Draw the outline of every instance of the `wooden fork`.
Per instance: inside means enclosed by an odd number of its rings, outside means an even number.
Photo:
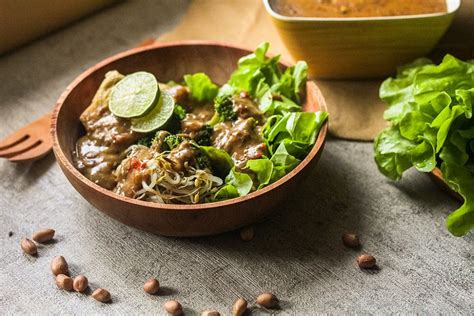
[[[52,138],[50,134],[51,113],[49,113],[30,124],[16,131],[0,141],[0,157],[6,158],[10,161],[15,162],[20,162],[33,161],[42,158],[50,152],[52,148]]]

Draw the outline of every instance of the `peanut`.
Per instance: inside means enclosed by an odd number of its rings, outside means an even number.
[[[220,316],[220,313],[217,311],[205,311],[201,313],[201,316]]]
[[[111,300],[111,296],[109,292],[105,289],[101,288],[97,288],[99,289],[94,290],[92,294],[92,297],[96,300],[102,302],[108,302]]]
[[[347,232],[343,234],[342,237],[343,244],[347,247],[352,248],[356,248],[361,246],[359,238],[356,234]]]
[[[254,237],[254,230],[253,226],[248,226],[243,228],[242,228],[240,232],[241,239],[244,241],[251,241]]]
[[[273,294],[268,292],[264,292],[264,293],[259,294],[256,299],[256,302],[257,304],[269,309],[275,308],[278,304],[279,301],[277,297]]]
[[[20,245],[23,251],[28,254],[31,255],[36,255],[37,253],[37,247],[35,243],[30,240],[26,238],[25,238],[21,240]]]
[[[165,301],[164,308],[167,312],[173,316],[178,316],[183,314],[181,313],[183,313],[181,304],[177,301],[173,300],[170,300],[166,302]]]
[[[152,295],[157,293],[159,291],[160,285],[158,280],[154,278],[151,278],[145,282],[143,287],[145,292]]]
[[[67,291],[72,291],[73,287],[73,280],[69,276],[62,274],[58,274],[56,277],[56,284],[58,287]]]
[[[232,309],[232,315],[235,316],[241,316],[246,311],[248,304],[246,300],[242,298],[238,298],[234,303]]]
[[[363,255],[358,256],[356,260],[360,268],[366,269],[370,269],[375,267],[376,265],[376,260],[374,256],[366,254],[361,254]]]
[[[73,283],[73,287],[75,291],[79,292],[83,292],[88,286],[88,280],[85,276],[81,275],[80,275],[76,277],[75,276]]]
[[[44,229],[36,231],[32,235],[32,239],[37,242],[40,243],[42,243],[50,241],[52,239],[53,239],[55,232],[55,230],[51,229]]]
[[[55,257],[54,257],[51,263],[51,268],[52,272],[54,275],[63,274],[68,275],[69,273],[68,269],[68,265],[64,257],[62,256],[57,256]]]

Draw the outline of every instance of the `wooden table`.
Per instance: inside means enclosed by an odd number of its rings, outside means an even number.
[[[300,190],[278,209],[270,219],[256,226],[256,238],[250,242],[242,242],[236,232],[205,238],[183,239],[159,237],[127,227],[98,212],[73,190],[57,166],[52,155],[33,164],[13,164],[0,160],[0,214],[1,236],[0,312],[5,313],[92,313],[161,314],[164,300],[176,298],[185,306],[186,314],[197,314],[206,309],[215,309],[228,316],[233,301],[240,295],[252,301],[260,291],[273,291],[281,300],[281,314],[304,315],[319,313],[417,313],[470,314],[474,312],[473,279],[473,235],[461,238],[452,237],[444,228],[444,218],[458,204],[431,183],[428,176],[412,171],[399,183],[392,183],[379,174],[372,158],[372,144],[329,140],[320,164]],[[150,1],[122,3],[0,58],[0,138],[49,111],[62,91],[76,75],[103,58],[132,46],[149,36],[158,36],[176,24],[186,7],[187,1]],[[100,286],[110,290],[114,301],[103,305],[86,295],[61,291],[56,288],[49,267],[52,256],[64,255],[70,264],[72,273],[86,275],[94,288]],[[347,230],[355,230],[361,235],[363,250],[376,256],[380,270],[362,272],[353,260],[359,252],[342,247],[341,234]],[[56,242],[41,247],[37,259],[24,255],[19,248],[19,240],[41,227],[51,227],[57,230]],[[143,281],[155,275],[165,289],[162,296],[149,296],[142,291]],[[264,314],[257,309],[252,314]]]

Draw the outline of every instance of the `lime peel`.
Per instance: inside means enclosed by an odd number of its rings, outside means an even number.
[[[159,101],[153,109],[143,117],[135,118],[131,119],[131,129],[136,132],[147,133],[156,130],[165,125],[170,118],[173,114],[175,104],[173,98],[169,93],[163,92]]]
[[[118,117],[129,118],[139,117],[144,115],[154,108],[160,97],[160,92],[157,79],[153,74],[142,71],[130,74],[126,76],[116,84],[112,89],[109,101],[109,108],[112,113]]]

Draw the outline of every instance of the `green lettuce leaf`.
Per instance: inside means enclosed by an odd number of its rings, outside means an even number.
[[[253,181],[249,175],[245,173],[237,172],[234,166],[231,170],[227,176],[225,180],[226,183],[234,186],[237,190],[240,196],[244,196],[248,194],[251,190],[253,185]]]
[[[212,167],[215,172],[218,176],[223,178],[227,175],[234,165],[233,161],[229,154],[225,151],[211,146],[198,146],[201,150],[209,159]]]
[[[209,77],[204,73],[196,73],[191,75],[189,74],[184,76],[184,80],[186,84],[190,90],[190,95],[192,99],[201,102],[212,101],[217,95],[219,89],[217,85],[213,83]]]
[[[385,79],[380,88],[380,96],[389,106],[383,117],[390,122],[391,126],[382,131],[376,138],[374,144],[374,158],[381,173],[394,180],[400,179],[404,171],[413,166],[422,172],[430,172],[437,166],[442,168],[445,179],[452,188],[463,196],[465,201],[462,207],[449,215],[446,222],[449,231],[456,236],[466,234],[474,225],[473,209],[474,205],[474,148],[474,121],[472,114],[474,95],[474,61],[464,62],[450,55],[446,55],[438,66],[425,58],[399,69],[396,78]]]

